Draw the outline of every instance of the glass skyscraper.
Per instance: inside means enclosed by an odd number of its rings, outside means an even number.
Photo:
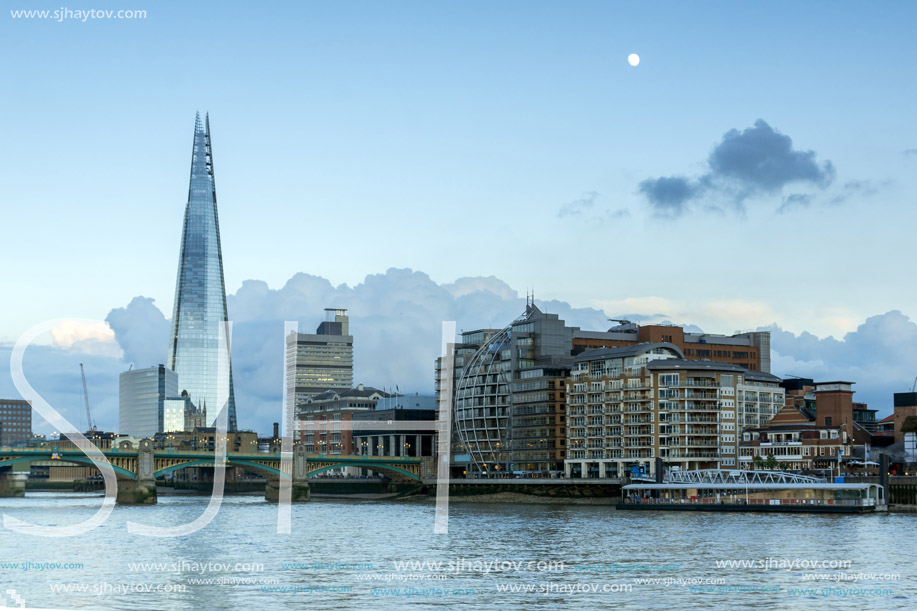
[[[227,358],[226,344],[221,341],[220,332],[224,322],[228,320],[213,169],[209,115],[202,126],[199,113],[196,117],[188,201],[185,212],[169,349],[168,366],[178,374],[179,391],[186,390],[193,404],[203,411],[206,422],[212,426],[223,405],[227,405],[229,431],[237,430],[237,424],[231,368]]]

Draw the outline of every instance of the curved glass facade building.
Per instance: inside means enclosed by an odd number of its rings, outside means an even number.
[[[556,315],[543,313],[531,302],[523,315],[501,330],[484,329],[462,333],[462,342],[455,347],[453,422],[453,473],[459,477],[500,477],[507,476],[550,477],[563,474],[565,451],[565,386],[572,362],[572,338],[575,327],[569,327]],[[443,375],[440,361],[437,373],[437,384],[440,389]]]
[[[227,405],[229,430],[236,431],[237,425],[231,369],[225,344],[221,337],[222,324],[228,320],[214,179],[209,117],[202,126],[199,113],[196,117],[188,200],[185,212],[167,366],[178,374],[179,391],[186,390],[193,404],[203,411],[207,423],[212,426],[223,405]]]
[[[456,365],[456,377],[453,421],[454,433],[460,443],[456,453],[465,454],[468,458],[467,471],[486,474],[502,471],[507,474],[512,469],[511,444],[512,395],[511,390],[512,361],[508,354],[512,338],[512,325],[499,331],[484,330],[463,334],[463,343],[457,352]]]

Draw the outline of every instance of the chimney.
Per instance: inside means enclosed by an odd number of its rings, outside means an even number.
[[[275,422],[274,424],[273,422],[273,439],[278,439],[279,437],[279,423]]]

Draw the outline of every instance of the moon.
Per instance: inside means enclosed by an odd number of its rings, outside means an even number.
[[[639,55],[635,53],[632,53],[628,55],[627,60],[630,66],[635,67],[639,64],[640,60],[640,59]]]

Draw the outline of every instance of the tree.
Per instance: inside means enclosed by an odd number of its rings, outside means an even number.
[[[755,455],[753,461],[755,469],[763,470],[765,465],[765,461],[764,460],[760,455]]]
[[[765,465],[768,470],[773,470],[778,466],[778,462],[775,456],[771,453],[769,453],[765,462]]]

